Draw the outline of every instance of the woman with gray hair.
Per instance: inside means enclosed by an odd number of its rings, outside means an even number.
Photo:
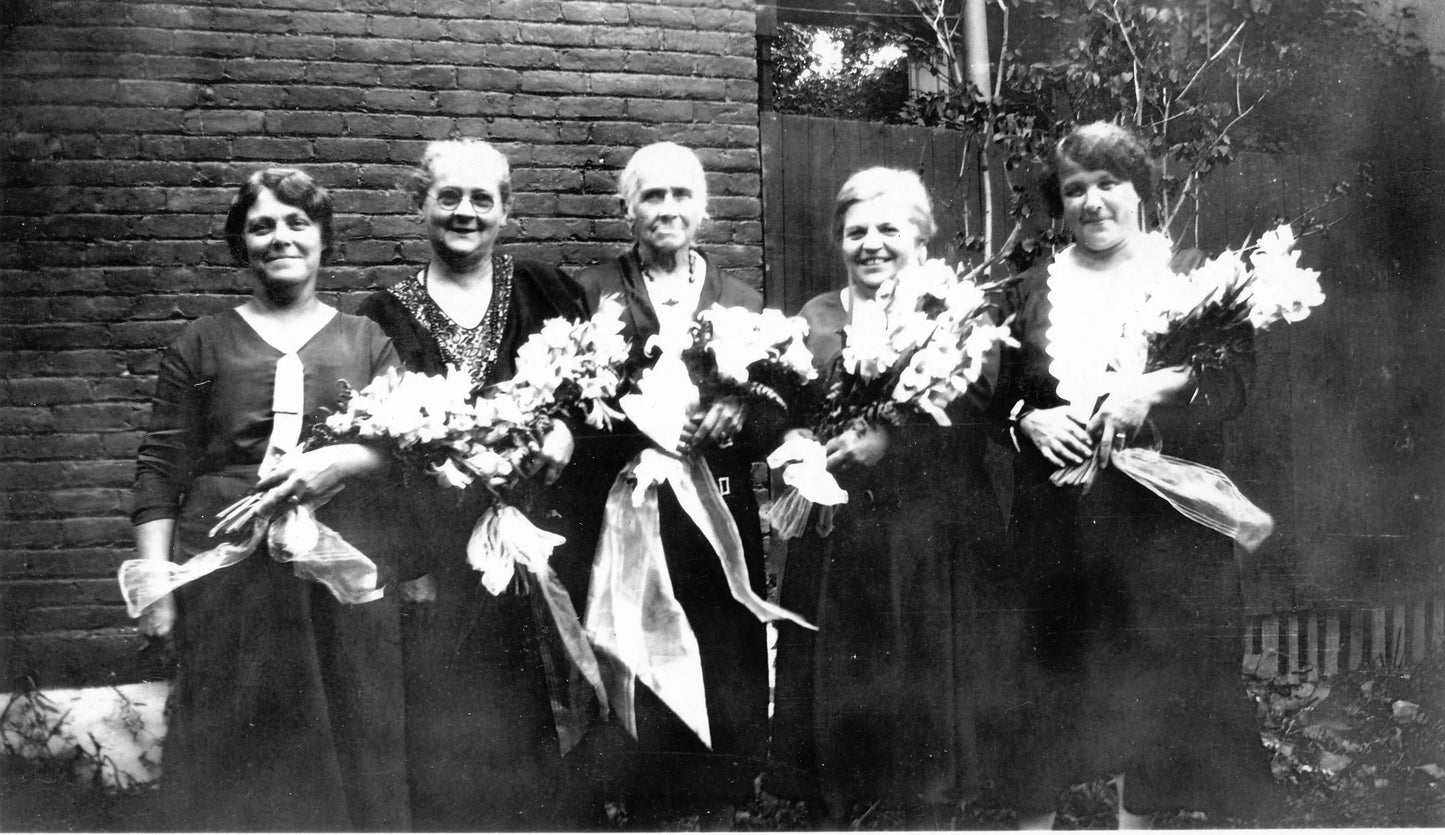
[[[660,538],[672,593],[696,637],[711,747],[645,686],[635,687],[635,745],[622,760],[634,819],[647,799],[686,798],[704,805],[703,814],[726,815],[731,805],[748,799],[765,754],[768,698],[767,655],[763,622],[731,592],[719,555],[666,482],[656,487]],[[617,295],[625,306],[623,334],[632,347],[626,376],[633,381],[655,362],[647,347],[655,336],[666,342],[686,335],[697,312],[718,305],[761,311],[762,296],[742,281],[721,272],[694,244],[707,214],[707,181],[702,165],[691,149],[662,141],[636,151],[619,177],[619,199],[631,230],[632,244],[613,258],[583,271],[578,278],[592,307],[605,295]],[[750,462],[765,457],[759,409],[735,397],[721,397],[692,410],[679,437],[659,451],[672,459],[706,461],[739,537],[752,594],[764,595],[763,549],[758,507],[750,485]],[[580,439],[571,480],[585,491],[568,515],[569,567],[557,566],[581,606],[602,529],[609,490],[640,454],[655,444],[628,420],[606,435]],[[596,611],[588,611],[589,630]]]
[[[403,587],[407,706],[407,751],[415,824],[421,829],[486,830],[549,826],[553,821],[535,816],[551,794],[560,758],[549,693],[564,692],[566,671],[549,668],[546,648],[540,643],[551,626],[545,614],[538,618],[535,596],[525,584],[495,597],[484,590],[466,559],[467,538],[489,498],[479,486],[460,494],[418,478],[407,485],[413,512],[398,524],[409,524],[417,579]],[[550,317],[581,318],[586,314],[579,288],[556,267],[494,252],[512,209],[511,173],[507,158],[485,141],[464,139],[430,143],[407,183],[431,246],[431,259],[418,273],[370,297],[360,309],[392,337],[406,369],[436,375],[458,365],[479,390],[513,376],[516,349]],[[569,427],[560,420],[542,445],[537,481],[550,485],[567,463],[574,447]],[[550,496],[539,488],[533,516],[541,521]]]
[[[850,497],[827,534],[812,528],[790,543],[781,586],[781,604],[818,625],[815,633],[784,622],[779,628],[772,749],[776,793],[813,799],[829,827],[843,829],[871,808],[902,815],[907,828],[948,829],[952,808],[981,781],[975,734],[976,647],[972,619],[978,607],[976,575],[995,561],[1002,543],[1002,518],[982,462],[988,428],[976,390],[949,407],[950,427],[919,417],[898,426],[861,421],[826,443],[827,465]],[[916,172],[877,167],[853,173],[836,197],[832,231],[847,279],[845,287],[813,297],[799,313],[809,324],[807,344],[821,373],[814,393],[827,392],[848,334],[881,333],[888,326],[881,290],[904,270],[922,263],[935,227],[929,195]],[[998,369],[995,360],[979,381],[987,389]]]

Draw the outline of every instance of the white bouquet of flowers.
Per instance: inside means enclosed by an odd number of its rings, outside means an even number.
[[[1109,374],[1136,374],[1187,365],[1198,375],[1227,367],[1250,348],[1253,332],[1303,320],[1326,299],[1319,283],[1320,271],[1301,267],[1292,228],[1284,223],[1261,237],[1255,245],[1227,251],[1180,276],[1167,269],[1169,244],[1161,235],[1157,241],[1159,268],[1144,284],[1136,306],[1123,314],[1121,331],[1103,338],[1118,340],[1098,355],[1110,357],[1108,370],[1090,380],[1060,377],[1060,391],[1084,392],[1090,409],[1107,389]],[[1187,517],[1238,540],[1247,550],[1257,547],[1273,530],[1273,520],[1248,501],[1225,475],[1211,468],[1163,455],[1156,450],[1129,448],[1110,452],[1110,463],[1166,500]],[[1081,464],[1061,469],[1050,478],[1057,485],[1088,486],[1096,475],[1098,461],[1091,457]]]
[[[905,268],[877,290],[884,314],[884,325],[845,326],[842,351],[823,402],[808,423],[814,438],[800,442],[794,438],[768,457],[769,466],[781,469],[787,490],[769,510],[769,520],[785,539],[802,533],[814,503],[827,509],[846,502],[847,496],[826,469],[822,445],[856,424],[871,422],[900,424],[911,414],[925,415],[940,425],[950,425],[946,409],[978,382],[1000,345],[1012,343],[1007,327],[995,323],[987,293],[994,286],[978,285],[941,260],[935,259]],[[820,531],[829,530],[828,518],[821,518]]]

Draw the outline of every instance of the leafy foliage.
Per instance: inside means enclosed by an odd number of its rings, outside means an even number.
[[[876,60],[880,48],[896,44],[898,37],[876,26],[844,27],[808,27],[784,22],[779,24],[773,48],[775,98],[774,105],[778,112],[869,121],[900,121],[900,113],[909,95],[908,68],[904,57],[879,66]],[[836,73],[819,73],[813,48],[814,38],[819,33],[829,35],[841,48],[841,66]]]
[[[1064,232],[1046,221],[1031,173],[1047,160],[1053,144],[1077,124],[1103,119],[1123,122],[1135,128],[1165,165],[1153,219],[1177,235],[1195,212],[1199,183],[1242,150],[1355,153],[1374,150],[1383,131],[1396,140],[1427,136],[1407,109],[1379,104],[1438,94],[1439,72],[1430,64],[1427,50],[1403,26],[1414,14],[1408,7],[1386,14],[1371,0],[989,0],[990,35],[995,71],[992,90],[979,90],[964,79],[961,4],[953,0],[892,0],[884,12],[850,29],[830,29],[844,46],[844,71],[827,78],[808,73],[812,30],[781,23],[776,58],[779,111],[836,117],[893,120],[964,130],[977,140],[972,148],[985,172],[993,158],[1003,170],[980,177],[982,212],[961,236],[964,249],[1006,258],[1018,269],[1063,240]],[[865,59],[881,43],[896,43],[913,59],[932,66],[940,88],[898,103],[879,100],[884,91]],[[1008,198],[1009,214],[1022,232],[996,247],[992,217],[996,185]],[[1322,202],[1341,197],[1348,185],[1340,184]],[[1293,219],[1310,232],[1311,219]]]

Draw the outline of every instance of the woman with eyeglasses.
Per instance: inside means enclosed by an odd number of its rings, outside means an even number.
[[[553,789],[559,758],[548,687],[566,687],[567,670],[548,669],[537,640],[550,623],[534,620],[534,598],[522,584],[495,597],[484,590],[466,560],[467,539],[488,498],[480,486],[458,493],[417,477],[407,485],[414,510],[408,523],[421,578],[403,586],[403,641],[407,682],[407,754],[415,823],[418,829],[487,830],[548,827],[540,808]],[[392,339],[407,369],[438,375],[458,365],[480,389],[513,376],[516,349],[550,317],[582,318],[586,311],[581,290],[557,268],[493,251],[513,205],[508,159],[485,141],[462,139],[429,143],[407,184],[431,244],[432,258],[415,275],[367,299],[359,312],[377,321]],[[543,443],[537,478],[539,490],[552,482],[571,458],[573,443],[570,429],[561,421]]]

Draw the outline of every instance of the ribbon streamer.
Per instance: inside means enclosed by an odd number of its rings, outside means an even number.
[[[316,520],[314,514],[319,503],[291,506],[274,518],[251,518],[246,539],[234,542],[224,542],[180,564],[167,560],[126,559],[119,568],[118,579],[129,616],[136,619],[151,604],[186,584],[250,557],[265,538],[272,558],[279,562],[292,564],[294,572],[300,579],[322,583],[341,604],[368,603],[383,596],[384,588],[377,588],[378,574],[376,564],[328,526]]]
[[[831,507],[846,503],[849,495],[837,482],[826,466],[827,453],[823,445],[810,438],[795,436],[788,439],[769,455],[765,463],[771,468],[782,468],[781,478],[787,489],[768,509],[767,518],[777,534],[784,539],[794,538],[802,534],[806,528],[809,515],[814,505],[824,506],[819,521],[819,534],[825,536],[831,532]]]
[[[481,573],[484,588],[495,597],[510,586],[519,565],[529,574],[528,592],[544,602],[564,651],[596,695],[603,716],[607,715],[609,702],[597,659],[578,618],[570,596],[550,565],[549,558],[554,549],[565,542],[565,538],[537,527],[515,506],[495,502],[482,513],[475,525],[467,547],[468,564]],[[587,729],[586,718],[580,711],[562,703],[556,690],[566,678],[557,674],[558,660],[547,655],[552,648],[544,646],[544,662],[554,668],[548,671],[554,719],[558,731],[560,748],[563,755],[579,742]]]
[[[711,749],[710,733],[698,641],[673,591],[661,540],[657,488],[662,482],[670,485],[678,502],[718,554],[733,598],[763,622],[786,619],[812,630],[816,628],[798,616],[757,596],[750,587],[740,534],[704,459],[697,457],[684,459],[649,448],[638,455],[618,474],[607,499],[603,532],[594,562],[585,625],[595,644],[609,662],[607,688],[611,703],[625,729],[637,736],[633,700],[634,680],[641,680]]]
[[[1225,474],[1214,468],[1165,455],[1146,447],[1112,451],[1110,459],[1112,466],[1164,499],[1187,518],[1234,539],[1248,552],[1253,552],[1274,530],[1274,522],[1271,516],[1248,500]]]

